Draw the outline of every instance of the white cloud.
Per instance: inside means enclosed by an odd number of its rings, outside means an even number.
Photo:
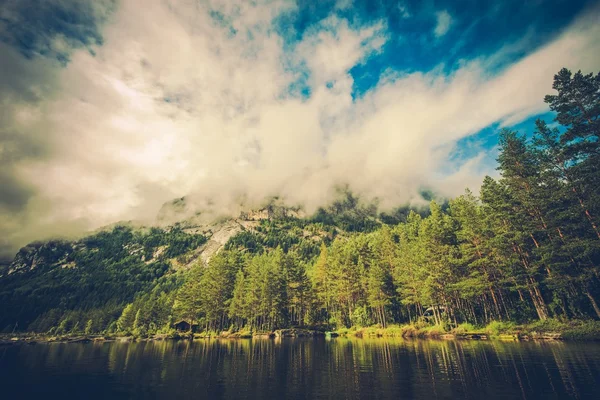
[[[311,82],[313,86],[317,87],[329,81],[344,77],[352,67],[362,62],[364,58],[380,50],[385,42],[384,25],[380,23],[372,26],[364,27],[359,31],[350,29],[346,20],[335,17],[329,17],[308,32],[301,43],[297,47],[294,54],[297,63],[305,62],[311,72]]]
[[[410,12],[409,12],[408,8],[405,4],[401,3],[399,3],[398,6],[398,8],[400,15],[403,19],[410,18],[411,16]]]
[[[440,37],[445,35],[449,30],[451,26],[452,22],[452,17],[447,11],[443,10],[444,11],[436,12],[436,25],[434,29],[434,33],[436,37]]]
[[[53,82],[58,87],[39,104],[15,106],[12,124],[23,130],[35,125],[40,139],[51,141],[47,157],[21,162],[14,167],[19,177],[36,189],[20,219],[4,223],[5,237],[18,244],[61,226],[92,228],[119,220],[154,218],[162,202],[191,193],[197,204],[210,204],[224,211],[233,209],[242,201],[251,206],[274,194],[311,210],[331,199],[333,185],[347,184],[354,191],[371,198],[380,197],[384,208],[412,201],[423,186],[433,187],[446,196],[462,192],[465,186],[481,182],[481,154],[454,172],[445,172],[457,141],[495,122],[509,124],[544,110],[543,95],[549,92],[553,74],[564,66],[591,72],[600,68],[600,27],[592,20],[578,21],[553,42],[495,76],[488,75],[489,59],[467,63],[450,77],[437,71],[399,75],[390,74],[360,100],[353,101],[351,68],[382,48],[386,35],[383,23],[354,29],[344,19],[328,18],[317,28],[310,30],[290,52],[284,49],[283,41],[272,28],[273,9],[288,13],[287,2],[253,6],[246,1],[238,8],[216,1],[229,26],[211,18],[206,9],[187,1],[124,0],[112,23],[104,29],[104,46],[97,48],[95,57],[84,51],[73,53],[72,60]],[[302,99],[289,94],[289,87],[299,80],[298,66],[309,71],[310,98]]]
[[[350,9],[353,5],[353,0],[336,0],[335,7],[337,9],[341,10],[345,10]]]

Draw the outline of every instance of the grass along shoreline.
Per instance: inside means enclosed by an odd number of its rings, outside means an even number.
[[[513,322],[494,321],[485,326],[477,326],[467,323],[460,324],[455,328],[450,329],[442,325],[411,324],[403,325],[391,325],[385,328],[377,327],[355,327],[342,329],[332,332],[332,336],[377,337],[395,337],[433,339],[489,339],[512,340],[600,340],[600,321],[588,320],[581,320],[561,321],[554,319],[525,324],[517,324]]]
[[[518,324],[511,322],[494,321],[485,326],[475,326],[468,323],[463,323],[452,329],[439,325],[429,325],[422,323],[399,325],[393,325],[383,328],[377,326],[344,328],[329,332],[314,330],[290,328],[266,332],[245,330],[234,332],[225,331],[221,332],[203,332],[197,333],[173,331],[149,336],[138,336],[125,333],[87,335],[78,331],[61,335],[53,335],[34,333],[24,333],[0,335],[0,345],[6,345],[24,343],[54,343],[106,342],[115,341],[120,342],[193,339],[240,339],[316,337],[320,336],[329,338],[346,337],[366,338],[366,337],[419,339],[474,340],[490,339],[501,340],[600,340],[600,321],[582,320],[561,321],[553,319],[525,324]]]

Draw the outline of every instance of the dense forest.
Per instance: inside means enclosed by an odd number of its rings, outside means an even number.
[[[344,198],[308,218],[281,217],[262,220],[255,229],[246,229],[235,235],[206,265],[198,259],[190,268],[173,268],[173,264],[207,241],[203,235],[187,233],[176,227],[139,232],[122,226],[78,241],[36,245],[34,250],[43,260],[38,267],[6,274],[0,279],[0,329],[57,333],[80,332],[114,332],[144,335],[170,331],[175,321],[184,320],[208,331],[264,331],[293,326],[318,326],[333,330],[340,327],[400,324],[422,320],[427,308],[433,313],[428,322],[435,325],[484,324],[494,321],[523,321],[555,319],[600,319],[600,121],[600,75],[573,73],[563,68],[554,78],[555,93],[544,98],[556,118],[551,124],[538,119],[535,131],[522,134],[506,129],[499,132],[498,178],[485,177],[478,196],[467,190],[462,196],[446,201],[431,201],[428,211],[402,208],[388,214],[377,214],[376,206],[365,204],[347,192]]]

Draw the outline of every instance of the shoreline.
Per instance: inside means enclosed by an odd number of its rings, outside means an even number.
[[[157,341],[202,340],[253,340],[298,339],[321,338],[328,340],[343,339],[393,339],[416,340],[451,341],[487,341],[526,342],[537,341],[552,342],[556,341],[565,342],[591,342],[600,341],[600,337],[589,337],[577,339],[573,338],[565,338],[560,332],[536,332],[532,334],[524,334],[516,333],[496,335],[478,332],[405,335],[399,335],[357,331],[350,333],[328,332],[307,330],[301,332],[289,333],[270,332],[251,334],[228,333],[224,332],[220,334],[194,334],[188,333],[171,335],[159,334],[147,337],[100,335],[84,335],[80,334],[52,336],[28,333],[24,333],[9,335],[0,335],[0,347],[26,344],[31,345],[53,343],[108,343],[112,342],[125,343]]]

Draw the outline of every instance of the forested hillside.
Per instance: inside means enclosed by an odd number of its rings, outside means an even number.
[[[557,119],[551,124],[538,120],[534,132],[520,133],[505,129],[499,132],[498,180],[486,176],[478,196],[467,190],[464,195],[447,201],[431,201],[429,210],[398,209],[395,213],[378,214],[375,206],[364,203],[347,192],[343,199],[309,217],[273,216],[238,231],[207,264],[189,257],[207,238],[175,228],[141,231],[120,227],[75,242],[53,242],[32,245],[22,249],[6,274],[0,280],[0,325],[5,331],[24,330],[56,333],[109,331],[144,335],[170,330],[174,322],[183,319],[209,331],[236,330],[266,331],[288,326],[321,326],[329,328],[404,323],[421,319],[426,308],[435,305],[431,324],[449,324],[558,319],[600,319],[600,119],[600,75],[573,73],[563,68],[554,78],[555,93],[544,98]],[[180,257],[180,264],[191,268],[172,268]]]
[[[185,261],[184,253],[203,244],[206,240],[205,236],[188,234],[175,227],[167,231],[160,229],[138,230],[125,226],[118,226],[109,231],[103,231],[75,242],[55,240],[44,243],[34,243],[20,250],[7,272],[0,280],[0,323],[4,331],[22,330],[45,331],[52,329],[69,330],[86,328],[95,331],[104,330],[120,315],[124,305],[143,293],[152,297],[152,291],[160,287],[171,291],[178,286],[179,277],[172,273],[172,260]]]

